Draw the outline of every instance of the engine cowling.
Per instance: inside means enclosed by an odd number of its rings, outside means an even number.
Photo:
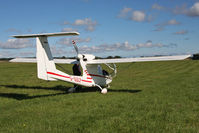
[[[83,60],[86,61],[90,61],[95,59],[95,56],[91,54],[83,54]]]

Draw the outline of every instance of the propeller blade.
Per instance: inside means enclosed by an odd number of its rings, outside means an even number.
[[[75,41],[73,39],[72,41],[73,45],[77,53],[78,56],[79,53],[78,48]]]

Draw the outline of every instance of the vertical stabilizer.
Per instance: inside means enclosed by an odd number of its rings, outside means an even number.
[[[38,78],[45,80],[57,80],[48,76],[47,72],[51,72],[51,73],[59,71],[57,70],[56,69],[55,64],[53,60],[53,59],[48,42],[47,37],[60,36],[72,36],[79,35],[79,33],[77,32],[59,32],[57,33],[49,33],[35,34],[19,35],[15,35],[12,37],[19,38],[36,38],[37,52],[36,56],[37,60],[37,72]]]
[[[48,42],[47,37],[38,37],[36,38],[37,52],[36,56],[37,60],[37,74],[38,78],[45,80],[56,80],[54,79],[49,77],[47,73],[49,71],[54,72],[52,71],[56,71],[55,63],[54,63],[52,55],[50,49]]]

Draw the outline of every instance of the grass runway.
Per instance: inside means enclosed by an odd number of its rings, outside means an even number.
[[[111,87],[105,95],[101,94],[99,90],[90,88],[83,88],[79,93],[68,94],[67,90],[74,85],[62,81],[54,82],[49,82],[37,79],[36,68],[36,64],[16,63],[0,62],[0,133],[30,133],[34,132],[41,133],[47,132],[49,133],[64,132],[103,133],[150,132],[166,132],[181,133],[185,132],[194,133],[199,132],[199,61],[187,60],[183,61],[148,62],[138,63],[127,63],[118,65],[118,74],[111,84]],[[63,65],[66,69],[71,69],[71,65]]]

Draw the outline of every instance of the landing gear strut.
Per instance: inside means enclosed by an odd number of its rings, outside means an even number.
[[[74,87],[73,89],[73,87],[68,90],[68,93],[73,93],[77,90],[76,89],[78,86]]]

